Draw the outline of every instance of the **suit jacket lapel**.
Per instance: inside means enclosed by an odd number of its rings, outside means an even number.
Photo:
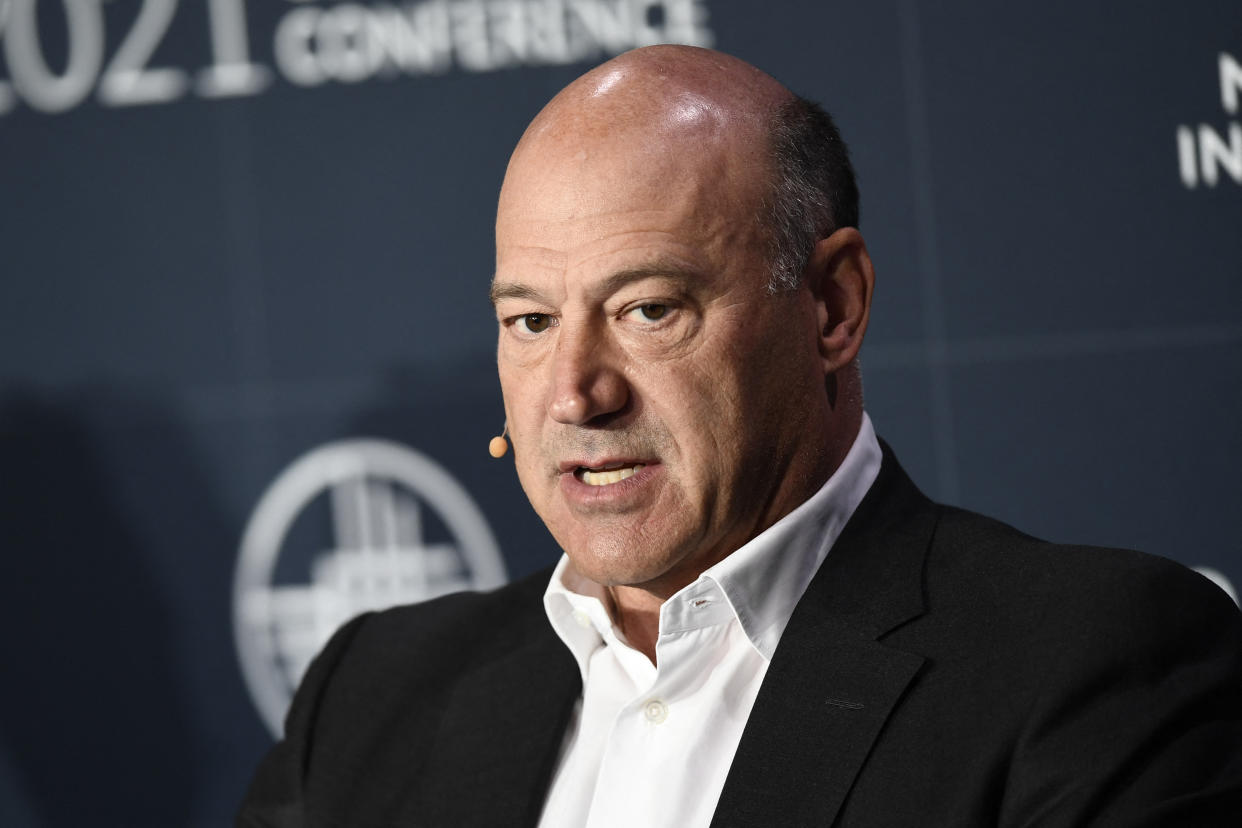
[[[743,734],[716,811],[712,826],[832,824],[883,726],[923,662],[923,657],[888,647],[876,639],[924,612],[922,583],[923,561],[936,521],[936,507],[918,492],[886,447],[880,475],[822,565],[796,609],[782,637]]]
[[[450,702],[444,711],[434,753],[439,759],[422,786],[422,807],[417,824],[443,826],[474,825],[536,825],[562,743],[564,731],[582,687],[577,666],[540,611],[532,621],[525,643],[472,671],[454,687]]]

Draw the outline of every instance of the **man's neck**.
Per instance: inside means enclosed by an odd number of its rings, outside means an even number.
[[[652,663],[656,664],[656,645],[659,633],[660,611],[665,599],[641,587],[616,586],[606,588],[607,609],[629,645],[645,655]]]

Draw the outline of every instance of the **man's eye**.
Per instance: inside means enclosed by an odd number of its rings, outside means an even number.
[[[517,324],[526,331],[532,333],[541,333],[548,329],[552,323],[550,315],[534,313],[522,315],[516,319]]]
[[[629,313],[636,314],[642,319],[648,321],[657,321],[665,317],[669,311],[669,307],[664,304],[650,303],[635,307]]]

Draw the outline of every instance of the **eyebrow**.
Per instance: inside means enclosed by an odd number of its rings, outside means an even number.
[[[684,285],[701,278],[702,274],[697,270],[675,260],[669,259],[662,259],[647,264],[625,269],[611,274],[592,290],[592,292],[607,296],[632,283],[653,278],[665,279]],[[504,299],[523,299],[548,303],[541,293],[534,288],[519,282],[498,281],[494,277],[490,290],[490,298],[493,305]]]
[[[532,287],[520,283],[506,282],[497,282],[494,277],[488,294],[493,305],[503,300],[510,299],[522,299],[538,301],[544,301],[542,295]]]

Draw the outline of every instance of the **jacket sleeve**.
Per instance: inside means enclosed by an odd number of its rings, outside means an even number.
[[[235,822],[236,828],[302,828],[306,825],[304,780],[314,735],[314,728],[321,700],[343,655],[371,613],[366,613],[353,619],[338,630],[312,662],[299,686],[285,720],[284,737],[269,752],[260,764],[243,801]]]
[[[1020,826],[1107,826],[1111,828],[1150,828],[1180,826],[1236,828],[1242,824],[1242,615],[1224,593],[1202,577],[1166,560],[1154,559],[1137,580],[1117,584],[1091,602],[1070,603],[1056,610],[1063,634],[1056,660],[1038,690],[1012,763],[1006,787],[1002,824]]]

